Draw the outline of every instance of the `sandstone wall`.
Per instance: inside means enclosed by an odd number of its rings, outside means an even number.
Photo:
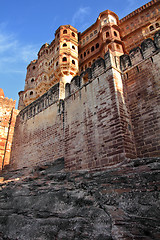
[[[155,40],[147,39],[140,45],[142,46],[132,50],[129,55],[125,55],[121,57],[121,65],[124,72],[124,80],[128,97],[128,102],[131,113],[132,122],[137,152],[137,157],[143,157],[160,156],[160,78],[159,74],[160,70],[160,61],[159,63],[160,53],[159,51],[160,47],[160,31],[155,34]]]
[[[28,166],[32,167],[39,163],[51,161],[63,156],[63,136],[63,118],[60,111],[61,107],[61,102],[57,101],[59,94],[59,83],[53,87],[45,94],[27,107],[21,111],[17,118],[15,129],[13,145],[12,150],[11,160],[11,164],[16,168],[22,168]]]
[[[21,168],[27,166],[33,167],[36,163],[53,161],[64,156],[65,160],[66,168],[71,170],[78,169],[101,169],[108,166],[119,163],[125,159],[135,157],[135,150],[132,127],[127,105],[126,104],[121,75],[121,72],[115,58],[109,52],[105,54],[105,59],[100,59],[95,62],[92,67],[81,75],[74,78],[71,83],[66,85],[66,96],[65,100],[58,100],[59,92],[59,84],[55,85],[51,90],[21,111],[17,119],[13,146],[12,151],[12,163],[15,168]]]
[[[15,123],[18,112],[19,111],[15,110],[15,104],[16,102],[11,99],[6,98],[2,96],[0,96],[0,170],[6,165],[8,165],[10,161],[10,155],[12,142],[14,130]]]
[[[93,64],[90,73],[89,78],[87,83],[83,85],[86,73],[82,74],[78,82],[77,78],[72,80],[70,87],[70,92],[69,89],[69,85],[67,85],[67,93],[69,92],[69,97],[65,101],[65,114],[66,112],[65,120],[65,160],[66,168],[71,170],[80,169],[100,169],[120,162],[127,158],[131,158],[135,157],[135,150],[134,146],[133,133],[130,127],[129,127],[131,123],[128,112],[124,94],[122,81],[120,73],[116,67],[115,60],[108,52],[105,56],[104,60],[100,59]],[[78,86],[82,83],[82,87]]]

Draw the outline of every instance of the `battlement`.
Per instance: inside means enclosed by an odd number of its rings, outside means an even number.
[[[154,40],[153,40],[149,38],[145,40],[141,43],[141,46],[131,50],[129,54],[130,55],[125,54],[121,56],[120,57],[120,62],[121,70],[124,71],[125,71],[139,63],[144,60],[150,57],[158,51],[160,50],[160,29],[159,31],[155,33],[154,38]]]
[[[21,120],[25,121],[33,117],[47,108],[58,101],[59,99],[59,83],[57,83],[47,91],[47,92],[37,99],[22,110],[21,110],[19,115],[20,115]]]
[[[124,22],[128,19],[138,14],[139,14],[146,9],[154,5],[154,4],[159,2],[159,0],[153,0],[149,2],[142,6],[126,16],[120,20],[120,23]]]

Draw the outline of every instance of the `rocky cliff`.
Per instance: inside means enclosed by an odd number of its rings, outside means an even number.
[[[0,240],[34,240],[79,240],[83,239],[100,240],[109,240],[132,239],[136,240],[143,239],[147,240],[152,239],[160,239],[160,198],[159,191],[160,169],[159,158],[153,159],[137,159],[129,163],[99,172],[88,172],[84,171],[74,172],[65,172],[63,159],[59,159],[54,163],[36,167],[31,171],[26,168],[22,170],[3,173],[3,178],[1,178],[0,191]]]

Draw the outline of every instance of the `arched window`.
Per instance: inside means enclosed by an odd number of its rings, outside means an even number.
[[[67,34],[67,30],[65,30],[64,29],[63,34]]]
[[[91,67],[91,62],[89,62],[89,67]]]
[[[94,50],[94,46],[91,47],[91,52],[95,51]]]
[[[150,31],[153,31],[154,29],[155,28],[151,25],[149,28],[150,28]]]
[[[33,95],[33,91],[32,92],[31,90],[30,95]]]
[[[114,36],[118,37],[117,36],[117,34],[115,30],[114,32]]]
[[[106,37],[109,37],[109,32],[106,32]]]
[[[73,45],[72,44],[72,49],[76,50],[75,49],[75,46]]]
[[[72,31],[72,36],[75,37],[75,35]]]
[[[56,66],[58,66],[58,60],[56,63]]]
[[[75,64],[75,61],[73,60],[72,59],[72,64],[76,65]]]
[[[34,82],[34,78],[32,78],[31,80],[32,84]]]
[[[99,48],[99,43],[96,44],[96,49]]]
[[[67,47],[67,44],[65,43],[64,42],[63,47]]]
[[[35,68],[35,66],[33,66],[33,71]]]
[[[80,55],[81,59],[83,58],[82,54]]]
[[[156,23],[156,28],[159,28],[160,26],[160,24],[158,23]]]
[[[65,57],[63,57],[62,61],[65,62],[67,61],[67,58]]]
[[[90,51],[88,49],[87,54],[90,54]]]
[[[84,58],[86,56],[86,52],[84,52]]]
[[[83,65],[81,68],[81,71],[83,71]]]

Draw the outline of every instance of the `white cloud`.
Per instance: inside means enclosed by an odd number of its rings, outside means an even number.
[[[85,23],[85,17],[90,14],[90,8],[88,7],[80,7],[75,13],[72,18],[72,25],[75,26],[78,24],[82,24]]]
[[[0,25],[0,72],[13,72],[20,73],[22,72],[20,68],[27,63],[29,64],[30,61],[35,59],[37,56],[38,47],[37,46],[29,45],[23,45],[18,39],[16,35],[12,33],[8,33],[6,30],[6,25],[8,24],[3,23],[1,24]]]

